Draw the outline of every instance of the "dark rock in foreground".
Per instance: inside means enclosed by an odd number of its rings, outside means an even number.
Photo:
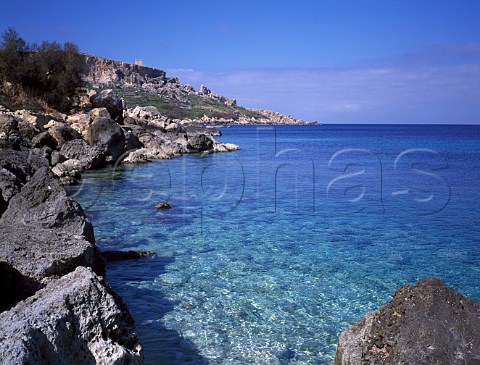
[[[66,230],[48,229],[37,227],[29,227],[0,223],[0,257],[0,262],[5,262],[23,275],[39,283],[50,277],[56,278],[75,270],[76,266],[87,266],[93,268],[99,275],[104,273],[104,264],[97,252],[97,247],[83,237],[72,233]],[[0,278],[1,283],[4,278]]]
[[[19,194],[15,195],[10,201],[7,209],[1,217],[0,222],[13,225],[24,225],[23,230],[28,231],[28,226],[39,226],[43,228],[60,228],[71,232],[75,234],[83,236],[91,242],[95,242],[93,228],[90,222],[86,217],[80,205],[72,199],[68,198],[65,188],[61,184],[48,167],[41,167],[22,188]]]
[[[350,327],[340,335],[336,357],[331,365],[363,365],[370,364],[395,365],[399,364],[452,365],[460,364],[473,365],[480,365],[480,303],[466,298],[436,278],[427,278],[417,282],[415,286],[405,285],[395,292],[392,300],[378,310],[367,313],[360,322]]]
[[[0,313],[0,357],[2,364],[48,364],[52,365],[71,364],[108,364],[125,365],[143,364],[143,353],[134,329],[134,322],[122,300],[106,284],[101,277],[96,276],[91,270],[84,267],[78,267],[75,271],[49,283],[46,287],[8,311]]]

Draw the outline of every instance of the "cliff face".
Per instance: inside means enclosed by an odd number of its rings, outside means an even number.
[[[98,85],[112,87],[140,87],[144,84],[150,84],[164,85],[168,80],[164,71],[152,68],[103,58],[89,55],[84,55],[85,59],[85,67],[84,69],[85,79],[93,84]]]
[[[188,96],[197,96],[217,101],[226,105],[236,105],[236,101],[212,92],[204,86],[198,92],[191,86],[187,84],[181,84],[177,78],[167,78],[165,71],[144,66],[117,61],[89,55],[84,55],[85,59],[84,75],[86,81],[95,86],[103,88],[134,89],[139,89],[155,95],[159,95],[169,99],[175,99],[181,101],[185,101]]]
[[[84,72],[84,78],[92,86],[103,89],[110,88],[115,89],[133,107],[137,105],[144,106],[154,105],[159,110],[161,114],[173,119],[189,119],[203,123],[242,124],[305,124],[304,121],[272,111],[246,108],[238,106],[236,100],[218,94],[203,85],[196,91],[191,85],[183,84],[175,77],[167,77],[164,71],[149,67],[126,63],[84,54],[85,61]]]

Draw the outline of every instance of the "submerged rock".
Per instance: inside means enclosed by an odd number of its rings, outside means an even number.
[[[155,254],[154,252],[144,251],[132,250],[128,250],[130,251],[104,251],[102,252],[102,256],[104,257],[107,262],[115,261],[134,260],[154,256]]]
[[[171,209],[172,207],[169,203],[165,202],[162,202],[155,205],[155,208],[160,209]]]
[[[415,286],[405,285],[396,291],[391,301],[375,311],[368,312],[359,323],[351,326],[340,335],[336,356],[331,365],[350,365],[379,364],[386,365],[409,364],[433,364],[444,365],[467,364],[480,364],[480,303],[467,299],[438,279],[428,278],[417,282]]]
[[[0,313],[0,336],[1,340],[0,355],[3,364],[48,364],[52,365],[71,364],[105,364],[128,365],[143,364],[143,352],[135,332],[134,321],[124,303],[102,279],[94,274],[89,268],[78,267],[75,271],[49,283],[46,287],[8,311]]]

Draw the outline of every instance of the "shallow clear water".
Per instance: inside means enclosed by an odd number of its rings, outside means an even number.
[[[339,333],[369,310],[387,302],[396,288],[424,277],[437,276],[470,298],[480,300],[480,192],[480,126],[412,126],[387,126],[232,127],[223,130],[222,141],[240,144],[242,150],[225,154],[184,156],[176,159],[83,174],[82,186],[71,188],[70,192],[86,209],[94,224],[98,246],[105,250],[139,249],[158,252],[156,258],[108,264],[108,281],[124,298],[137,322],[147,364],[328,364],[334,356]],[[175,207],[166,211],[155,210],[154,204],[166,200]]]

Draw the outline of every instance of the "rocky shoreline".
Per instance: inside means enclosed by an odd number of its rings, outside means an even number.
[[[114,89],[124,97],[128,104],[145,106],[158,105],[162,114],[174,119],[182,120],[187,124],[234,125],[302,125],[317,124],[317,122],[308,122],[286,115],[264,109],[245,108],[237,105],[237,101],[214,92],[204,85],[201,85],[198,91],[188,84],[182,84],[177,77],[167,77],[165,71],[149,67],[112,60],[86,54],[82,54],[84,61],[84,79],[92,87],[98,89]]]
[[[143,353],[135,329],[135,323],[122,299],[110,288],[103,278],[105,271],[105,259],[96,246],[93,227],[80,205],[68,197],[64,185],[76,183],[82,171],[101,168],[118,163],[135,163],[173,157],[188,153],[202,153],[225,152],[238,149],[235,145],[218,143],[212,136],[217,131],[188,125],[165,118],[153,107],[124,110],[123,101],[109,90],[85,94],[82,106],[77,108],[77,112],[67,116],[59,113],[37,114],[24,110],[14,112],[0,107],[0,249],[0,287],[4,290],[0,302],[0,356],[3,364],[143,364]],[[120,259],[114,253],[107,253],[106,258]],[[141,254],[130,257],[141,258]]]
[[[191,153],[216,153],[237,150],[239,146],[215,141],[214,136],[220,133],[215,129],[202,127],[203,122],[168,118],[153,106],[127,108],[124,101],[112,90],[85,90],[79,95],[75,110],[67,115],[56,112],[37,114],[26,110],[12,111],[0,106],[0,252],[0,287],[4,290],[0,302],[0,357],[3,364],[140,364],[144,362],[142,348],[135,330],[135,323],[123,301],[105,281],[105,258],[112,260],[146,257],[149,253],[138,252],[102,254],[96,246],[93,227],[79,204],[67,196],[64,185],[75,184],[85,170],[97,169],[121,163],[139,163]],[[480,303],[467,299],[437,279],[423,279],[414,286],[404,286],[395,293],[393,299],[377,311],[370,312],[358,323],[348,328],[340,337],[336,358],[331,365],[381,364],[480,364]],[[109,75],[135,83],[166,77],[153,68],[139,79],[132,64],[131,71]],[[262,110],[270,123],[282,123],[283,115]],[[231,99],[225,100],[203,88],[200,92],[211,98],[234,105]],[[103,79],[107,84],[112,81],[103,75],[102,70],[95,71],[96,82]],[[167,81],[171,90],[182,89],[176,81]]]

